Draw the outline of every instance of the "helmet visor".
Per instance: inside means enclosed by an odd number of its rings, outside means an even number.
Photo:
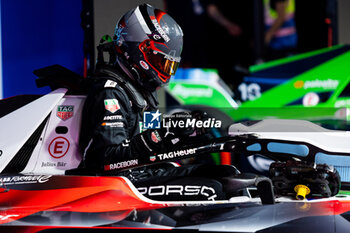
[[[165,53],[156,47],[160,47],[155,45],[156,43],[152,41],[148,41],[151,43],[143,43],[139,46],[143,54],[146,61],[156,70],[162,74],[169,77],[175,74],[180,62],[181,58],[179,57],[175,57]],[[162,80],[165,81],[167,80]]]
[[[145,56],[146,60],[158,70],[164,74],[165,75],[170,75],[170,76],[175,74],[178,67],[180,58],[175,58],[165,54],[159,51],[153,50],[149,53],[146,53]]]

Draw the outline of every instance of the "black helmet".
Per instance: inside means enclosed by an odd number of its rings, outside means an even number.
[[[136,78],[138,83],[151,91],[168,83],[171,76],[175,74],[180,61],[180,57],[183,45],[183,34],[182,30],[175,20],[166,13],[147,4],[143,4],[128,12],[122,17],[117,24],[115,31],[114,40],[118,54],[123,57],[130,69],[136,70],[139,77]]]

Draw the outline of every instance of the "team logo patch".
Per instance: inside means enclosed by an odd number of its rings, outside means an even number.
[[[72,117],[73,117],[74,113],[74,106],[70,105],[59,105],[57,108],[57,115],[56,113],[57,117],[58,117],[64,121]]]
[[[105,99],[104,101],[105,109],[112,113],[114,113],[120,109],[120,107],[117,99]]]
[[[143,124],[143,128],[146,129],[159,129],[161,125],[160,123],[160,119],[161,113],[160,114],[158,109],[156,112],[144,112]]]
[[[148,64],[144,61],[142,59],[140,62],[141,67],[146,70],[150,69],[149,68]]]

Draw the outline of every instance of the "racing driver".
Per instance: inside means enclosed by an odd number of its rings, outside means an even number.
[[[88,94],[83,111],[80,145],[84,153],[81,167],[91,170],[106,171],[131,165],[138,165],[147,164],[155,154],[167,152],[180,148],[194,131],[190,129],[171,128],[151,129],[141,132],[140,122],[142,123],[144,111],[156,111],[158,103],[155,93],[157,89],[166,85],[175,73],[179,64],[183,43],[183,34],[179,25],[166,13],[147,4],[143,4],[127,12],[119,21],[116,26],[113,41],[98,46],[99,52],[109,51],[110,58],[109,62],[103,62],[103,53],[99,53],[94,78],[94,84]],[[176,167],[165,164],[131,169],[116,173],[127,177],[133,182],[140,192],[154,199],[163,200],[211,200],[226,199],[225,188],[220,179],[236,174],[237,170],[233,166],[199,165],[192,165]]]

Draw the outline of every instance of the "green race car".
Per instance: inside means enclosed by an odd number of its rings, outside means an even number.
[[[244,77],[243,81],[237,88],[240,96],[233,96],[233,92],[222,82],[215,69],[180,69],[168,87],[168,93],[179,103],[186,106],[191,105],[210,107],[224,113],[235,122],[246,120],[259,120],[269,118],[298,119],[304,119],[329,125],[334,128],[345,127],[346,123],[350,118],[348,111],[350,107],[350,88],[349,84],[350,78],[350,45],[340,45],[331,48],[327,48],[250,67],[250,74]]]

